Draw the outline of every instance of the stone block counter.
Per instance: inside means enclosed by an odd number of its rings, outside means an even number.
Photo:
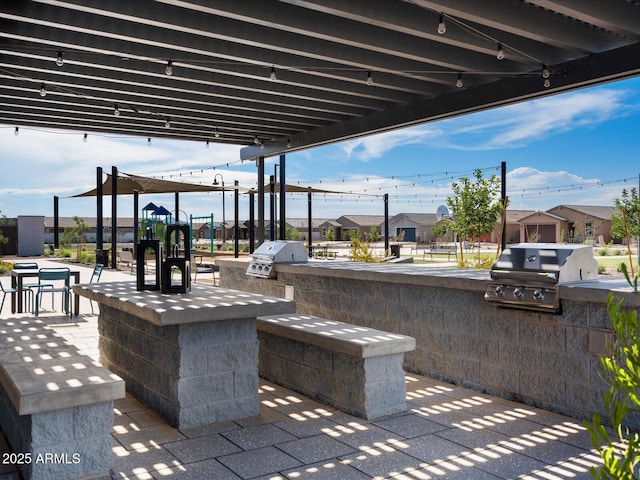
[[[259,411],[258,384],[258,346],[256,319],[259,315],[295,313],[295,302],[257,294],[218,288],[207,285],[193,284],[191,292],[176,294],[163,294],[159,291],[137,291],[135,282],[106,283],[74,285],[74,292],[100,303],[99,326],[99,348],[103,365],[124,379],[128,391],[152,407],[177,427],[193,426],[257,415]]]

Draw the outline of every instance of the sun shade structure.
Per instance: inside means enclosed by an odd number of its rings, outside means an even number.
[[[183,182],[177,182],[123,173],[119,173],[117,185],[118,191],[118,195],[128,195],[137,192],[141,194],[183,193],[190,192],[223,192],[222,187],[212,185],[194,184]],[[112,175],[108,174],[102,186],[104,196],[110,196],[112,191]],[[89,191],[74,195],[72,197],[91,197],[97,195],[97,189],[93,189]],[[231,191],[237,187],[228,187],[224,190]]]
[[[640,3],[636,0],[585,1],[581,0],[241,0],[135,0],[2,1],[0,9],[0,124],[77,130],[90,136],[95,133],[242,144],[241,158],[266,157],[577,89],[638,75],[640,71]]]

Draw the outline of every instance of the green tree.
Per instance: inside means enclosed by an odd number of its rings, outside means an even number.
[[[633,262],[631,255],[631,238],[636,238],[640,237],[640,199],[636,188],[633,188],[629,191],[622,189],[621,198],[616,198],[614,202],[618,212],[612,216],[612,226],[610,231],[613,238],[626,238],[627,250],[629,258],[631,275],[633,278],[634,274]]]
[[[66,245],[68,246],[73,243],[76,243],[77,247],[77,260],[81,262],[83,244],[85,235],[89,228],[86,224],[83,219],[74,215],[73,219],[76,225],[75,227],[65,228],[63,235],[60,241],[62,245]]]
[[[369,230],[369,241],[374,242],[376,242],[380,240],[381,236],[378,230],[375,226],[371,226]]]
[[[438,240],[442,238],[447,234],[447,228],[444,224],[440,224],[438,225],[434,225],[432,228],[432,234],[436,241],[440,241]]]
[[[460,240],[468,239],[473,242],[478,241],[480,237],[491,233],[495,227],[496,222],[503,210],[503,205],[499,197],[500,185],[500,180],[495,174],[487,179],[483,178],[482,170],[478,169],[474,171],[474,180],[466,177],[461,178],[459,182],[452,182],[453,196],[447,198],[447,204],[450,208],[454,219],[447,222],[449,227],[454,231]],[[462,241],[460,247],[461,262],[464,262]]]
[[[12,225],[13,223],[12,221],[7,219],[6,215],[4,215],[1,211],[0,214],[0,225]],[[4,233],[0,231],[0,244],[4,244],[8,243],[8,238]]]
[[[287,227],[285,233],[285,239],[288,240],[299,240],[300,236],[300,232],[297,229],[293,228]]]
[[[332,227],[330,227],[325,230],[325,236],[328,241],[333,241],[334,237],[334,228]]]

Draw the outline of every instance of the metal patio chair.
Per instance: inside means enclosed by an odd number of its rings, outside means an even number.
[[[71,299],[70,276],[70,269],[65,267],[57,268],[40,268],[38,278],[38,289],[35,300],[35,316],[39,316],[39,309],[42,299],[43,293],[51,293],[52,297],[52,310],[54,306],[54,293],[62,293],[62,304],[66,314],[71,315]]]
[[[24,283],[23,281],[22,288],[24,303],[24,305],[27,305],[31,312],[34,308],[34,290],[37,290],[38,286],[38,283]],[[19,263],[14,263],[13,270],[38,270],[38,264],[35,262],[23,262]]]
[[[100,279],[102,272],[104,268],[104,265],[100,264],[96,264],[92,273],[92,275],[89,283],[98,283]],[[93,302],[91,299],[90,302],[92,315],[94,313],[93,306]]]
[[[0,314],[1,314],[3,306],[4,306],[5,299],[7,294],[13,294],[17,292],[17,289],[9,287],[5,288],[0,281],[0,291],[3,293],[2,302],[0,305]]]

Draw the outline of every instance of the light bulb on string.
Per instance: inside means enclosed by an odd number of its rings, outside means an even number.
[[[45,97],[47,93],[45,84],[43,81],[40,88],[40,93],[39,93],[41,97]]]
[[[16,126],[14,131],[14,135],[17,136],[19,135],[19,128],[20,127]]]
[[[167,76],[171,76],[173,73],[173,64],[171,59],[169,59],[167,64],[165,68],[165,73]]]
[[[439,19],[438,27],[437,28],[437,32],[442,35],[446,33],[446,25],[444,21],[444,18],[442,14],[440,14]]]
[[[63,54],[62,50],[57,52],[56,65],[60,67],[63,66],[64,62]]]
[[[497,53],[496,54],[496,58],[499,60],[503,60],[505,56],[503,48],[501,43],[498,43]]]

